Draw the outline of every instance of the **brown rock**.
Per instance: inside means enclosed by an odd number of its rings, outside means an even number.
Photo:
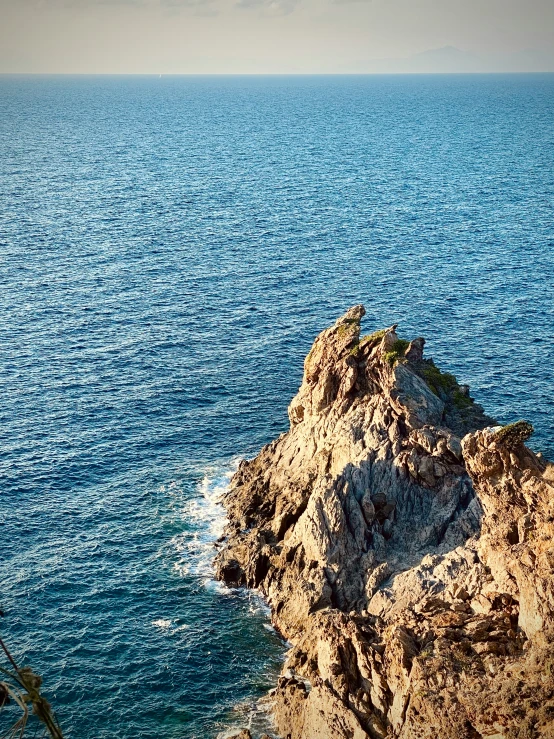
[[[554,525],[554,469],[523,445],[530,428],[521,424],[502,432],[474,402],[460,403],[470,392],[423,357],[423,340],[402,343],[394,327],[359,338],[364,306],[355,306],[317,338],[305,361],[303,382],[289,408],[290,430],[263,449],[255,459],[241,463],[224,501],[229,517],[225,543],[215,560],[218,576],[231,583],[259,588],[271,607],[273,624],[294,644],[274,694],[276,725],[286,739],[437,739],[475,739],[492,736],[521,739],[521,725],[533,727],[535,739],[554,737]]]

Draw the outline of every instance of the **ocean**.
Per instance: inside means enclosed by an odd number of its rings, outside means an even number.
[[[366,304],[365,332],[398,323],[400,337],[426,336],[428,357],[472,387],[472,394],[501,424],[524,418],[535,424],[534,448],[554,457],[554,75],[425,75],[421,76],[228,77],[0,77],[0,438],[0,608],[0,632],[18,661],[37,669],[68,739],[216,739],[233,726],[265,727],[266,719],[256,702],[275,682],[286,646],[270,626],[267,609],[255,593],[227,589],[213,580],[211,562],[225,519],[219,500],[236,465],[287,428],[287,406],[300,383],[303,359],[316,335],[354,303]]]

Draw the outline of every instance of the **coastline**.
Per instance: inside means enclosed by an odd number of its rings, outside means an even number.
[[[212,552],[222,537],[225,526],[229,523],[223,500],[228,491],[230,482],[243,458],[235,457],[227,463],[214,464],[205,469],[195,496],[186,501],[181,512],[183,519],[191,529],[173,537],[169,544],[179,556],[179,560],[173,566],[180,576],[195,578],[206,588],[232,600],[236,607],[236,598],[246,604],[247,618],[255,616],[257,621],[263,616],[261,627],[267,629],[283,643],[280,665],[284,664],[287,645],[271,624],[270,609],[262,594],[257,591],[230,587],[216,577]],[[261,734],[265,732],[274,732],[273,703],[270,696],[259,690],[235,705],[230,705],[221,726],[217,732],[216,739],[231,739],[244,724],[251,731]],[[172,620],[160,619],[151,624],[159,629],[172,630]],[[277,681],[281,666],[266,675],[268,681]],[[189,627],[180,626],[177,630]]]

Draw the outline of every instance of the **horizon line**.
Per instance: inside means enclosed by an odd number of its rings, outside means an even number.
[[[415,71],[343,72],[160,72],[36,72],[32,71],[24,72],[0,72],[0,77],[18,76],[49,77],[109,77],[113,76],[126,77],[265,77],[335,76],[337,77],[360,76],[440,76],[463,75],[467,76],[494,75],[498,76],[521,75],[529,76],[536,75],[554,75],[554,70],[530,70],[491,71],[457,71],[453,70],[445,71]]]

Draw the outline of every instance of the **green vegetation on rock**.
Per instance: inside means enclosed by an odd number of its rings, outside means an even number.
[[[365,343],[374,342],[383,338],[387,331],[386,329],[382,329],[374,332],[370,334],[363,336],[360,343]]]
[[[516,422],[509,424],[496,432],[495,439],[509,449],[514,449],[531,437],[534,432],[534,428],[531,423],[524,420],[521,420]]]
[[[454,404],[460,411],[473,405],[474,401],[469,396],[462,393],[459,389],[455,389],[452,395]]]
[[[405,356],[405,354],[410,342],[402,339],[397,339],[393,344],[390,350],[384,353],[384,359],[392,366],[398,361]]]
[[[458,403],[455,396],[454,401],[456,405],[460,402],[468,400],[470,405],[472,401],[461,393],[458,388],[458,383],[455,376],[449,373],[442,373],[440,369],[434,365],[433,360],[428,360],[428,363],[421,373],[434,394],[440,397],[441,393],[448,393],[452,392],[460,397]]]
[[[347,319],[341,323],[337,328],[337,336],[343,336],[354,333],[359,322],[353,319]]]

